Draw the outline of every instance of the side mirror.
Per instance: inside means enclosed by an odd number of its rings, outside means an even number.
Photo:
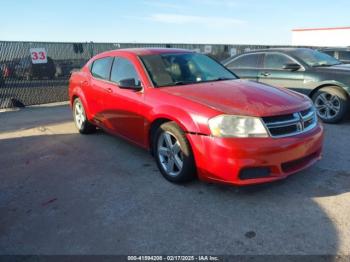
[[[296,71],[300,69],[301,67],[299,64],[295,63],[288,63],[290,64],[285,64],[283,67],[284,70]]]
[[[138,91],[142,90],[142,87],[140,82],[136,83],[135,79],[133,78],[129,78],[127,79],[123,79],[118,82],[118,84],[119,88],[124,89],[128,89]]]

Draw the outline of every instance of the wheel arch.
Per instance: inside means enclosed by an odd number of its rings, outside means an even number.
[[[76,94],[72,95],[72,96],[70,100],[70,105],[72,108],[75,100],[75,99],[80,98],[77,94]]]
[[[167,122],[173,122],[177,124],[185,133],[192,132],[196,132],[194,131],[189,131],[195,129],[192,129],[187,125],[182,122],[171,116],[165,115],[167,116],[162,115],[153,119],[153,120],[150,124],[148,131],[148,137],[147,135],[148,141],[148,145],[151,153],[153,156],[153,142],[155,137],[156,132],[161,125]]]
[[[153,144],[154,138],[155,140],[155,135],[159,127],[163,124],[167,122],[169,122],[173,121],[172,119],[163,117],[159,117],[161,118],[156,118],[152,123],[151,121],[150,127],[148,133],[148,144],[150,151],[151,154],[154,155]]]
[[[314,94],[315,94],[321,89],[327,87],[333,87],[337,88],[341,91],[349,98],[350,94],[350,88],[340,85],[342,84],[336,83],[325,83],[323,84],[322,84],[313,89],[309,94],[309,97],[312,98]]]
[[[91,115],[86,98],[83,92],[79,89],[77,91],[77,89],[71,94],[70,99],[70,106],[72,107],[75,100],[75,99],[79,98],[81,101],[84,107],[84,109],[88,119],[91,120]]]
[[[187,112],[177,108],[168,108],[164,111],[162,109],[162,112],[171,112],[173,113],[171,115],[167,113],[161,113],[154,115],[154,116],[150,122],[148,129],[147,139],[148,138],[147,144],[150,149],[150,151],[153,155],[153,146],[154,136],[157,130],[163,123],[170,122],[174,122],[186,133],[201,133],[200,128],[198,125]],[[191,140],[190,143],[192,145]]]

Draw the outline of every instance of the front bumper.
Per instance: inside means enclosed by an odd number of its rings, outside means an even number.
[[[309,167],[321,158],[323,139],[323,128],[320,123],[313,129],[308,132],[291,137],[279,138],[221,138],[192,134],[187,134],[192,147],[197,167],[198,177],[203,180],[221,182],[236,185],[248,185],[269,182],[285,178],[294,173]],[[259,170],[269,170],[264,177],[256,177],[247,179],[243,179],[242,173],[246,170]]]

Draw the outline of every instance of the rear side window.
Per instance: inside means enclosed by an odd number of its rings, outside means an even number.
[[[114,61],[111,73],[111,81],[112,81],[118,84],[121,80],[132,79],[134,80],[136,85],[139,86],[141,83],[135,68],[133,64],[128,60],[124,58],[116,57]]]
[[[259,66],[259,61],[261,61],[262,55],[263,54],[247,54],[238,57],[232,61],[232,62],[227,65],[228,68],[236,68],[240,69],[249,68],[258,68]]]
[[[91,72],[94,77],[106,80],[109,80],[110,70],[111,72],[111,67],[113,60],[113,58],[111,57],[105,57],[107,58],[103,58],[95,60],[92,65]]]
[[[283,69],[283,67],[284,65],[294,63],[294,64],[297,63],[285,55],[272,53],[268,53],[265,55],[264,68],[269,69]]]

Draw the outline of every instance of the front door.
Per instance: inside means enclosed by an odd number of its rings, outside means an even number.
[[[106,90],[107,94],[105,96],[103,115],[104,115],[104,126],[112,132],[122,136],[127,139],[140,145],[145,147],[144,127],[145,129],[145,120],[142,114],[142,108],[144,97],[143,91],[138,91],[127,89],[123,89],[119,87],[119,81],[127,79],[133,79],[136,84],[141,85],[140,78],[133,64],[129,59],[120,57],[115,57],[112,67],[110,78],[109,88]]]
[[[259,79],[259,82],[279,87],[289,88],[302,93],[305,89],[304,78],[304,68],[301,66],[300,70],[294,71],[288,70],[282,68],[287,64],[296,64],[297,62],[293,59],[285,54],[279,53],[265,53],[263,65],[258,75]]]

